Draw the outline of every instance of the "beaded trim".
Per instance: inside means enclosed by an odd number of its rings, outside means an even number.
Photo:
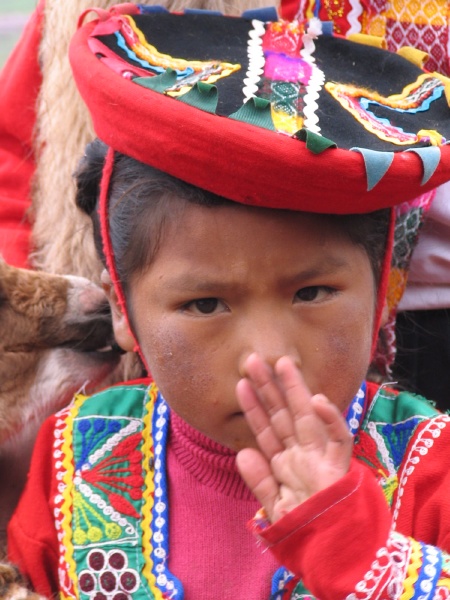
[[[364,414],[364,408],[366,400],[366,384],[364,381],[354,398],[349,408],[346,416],[346,420],[351,434],[355,436],[359,430]]]
[[[398,516],[400,510],[403,493],[409,477],[414,472],[416,465],[418,465],[422,457],[426,456],[434,444],[434,440],[441,436],[441,432],[450,422],[450,415],[440,415],[427,422],[420,432],[404,463],[404,467],[399,478],[396,506],[393,512],[393,526],[395,526]]]
[[[154,469],[154,501],[152,509],[152,539],[151,556],[153,564],[152,570],[158,587],[163,593],[164,597],[183,599],[183,589],[181,583],[168,569],[167,562],[169,551],[169,509],[166,464],[167,441],[170,421],[169,417],[170,413],[169,408],[162,396],[158,392],[154,406],[152,421],[154,452],[150,459]]]

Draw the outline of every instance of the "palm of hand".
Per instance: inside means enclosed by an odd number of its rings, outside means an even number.
[[[278,361],[273,372],[257,355],[252,355],[246,362],[246,377],[239,382],[237,389],[238,399],[261,450],[245,449],[238,454],[237,464],[242,476],[264,508],[270,521],[274,522],[315,494],[332,485],[348,471],[352,452],[352,437],[342,416],[334,405],[321,395],[312,396],[292,360],[285,356]]]

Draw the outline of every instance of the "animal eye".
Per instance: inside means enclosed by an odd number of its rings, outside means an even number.
[[[302,302],[319,302],[326,299],[326,298],[335,293],[336,289],[326,286],[309,286],[299,289],[295,296],[295,300]]]
[[[217,298],[202,298],[190,302],[184,306],[184,309],[189,311],[195,314],[208,315],[218,312],[223,312],[226,308],[225,304]]]

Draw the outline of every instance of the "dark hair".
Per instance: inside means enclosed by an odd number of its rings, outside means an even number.
[[[116,152],[110,185],[109,212],[111,241],[115,257],[117,272],[126,294],[132,276],[143,272],[155,257],[167,220],[187,202],[207,207],[237,205],[229,200],[186,183],[127,156]],[[323,215],[324,219],[336,225],[348,239],[365,250],[370,261],[375,280],[378,285],[386,245],[389,220],[389,208],[368,214],[354,215]],[[77,185],[76,201],[78,206],[90,216],[93,222],[95,242],[98,254],[105,265],[97,209],[102,171],[108,146],[97,139],[88,146],[75,174]]]

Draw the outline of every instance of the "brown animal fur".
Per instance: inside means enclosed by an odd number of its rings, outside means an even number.
[[[119,362],[118,352],[101,351],[113,341],[111,318],[106,297],[100,288],[81,277],[61,276],[14,268],[0,260],[0,475],[2,483],[0,490],[0,552],[5,543],[5,528],[24,484],[34,441],[39,425],[45,417],[66,405],[78,389],[84,387],[88,390],[98,386]]]
[[[43,597],[31,592],[26,588],[24,580],[17,569],[9,565],[0,563],[0,597],[3,600],[43,600]]]

